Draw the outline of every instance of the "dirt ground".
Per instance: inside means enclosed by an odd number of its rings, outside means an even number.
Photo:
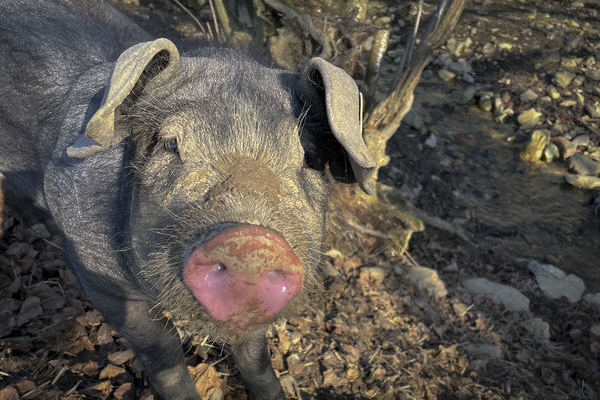
[[[268,334],[273,364],[290,399],[600,399],[600,305],[591,300],[600,290],[600,225],[598,191],[573,188],[563,179],[571,164],[560,156],[553,162],[523,162],[520,156],[534,130],[517,121],[517,115],[533,106],[542,116],[538,126],[550,131],[555,142],[588,139],[574,151],[598,160],[600,137],[597,117],[584,119],[587,104],[600,101],[600,81],[588,77],[600,61],[600,3],[592,1],[550,1],[485,0],[469,2],[451,42],[434,57],[417,89],[414,108],[388,147],[391,163],[381,172],[380,203],[376,208],[348,187],[334,186],[329,218],[326,288],[298,317]],[[63,261],[60,240],[41,223],[27,224],[8,207],[0,247],[0,400],[13,399],[156,398],[128,346],[89,303]],[[226,346],[182,333],[184,347],[200,394],[207,399],[247,399],[247,395]],[[583,279],[586,297],[573,301],[548,298],[527,268],[528,259],[550,264]],[[183,13],[168,5],[161,15],[151,3],[125,1],[116,2],[136,18],[158,24],[167,32],[196,29]],[[516,311],[464,288],[469,278],[484,278],[516,289],[529,300],[526,310]],[[556,73],[564,69],[584,79],[579,86],[558,87],[560,98],[543,99],[556,85]],[[424,231],[414,233],[404,254],[397,237],[411,222],[404,210],[424,220]],[[410,27],[409,6],[403,3],[389,14],[406,24],[392,33],[401,38]],[[445,80],[440,72],[462,58],[471,68],[454,70],[455,78]],[[397,59],[385,56],[381,82],[391,79]],[[422,279],[410,278],[422,267],[437,273]],[[533,100],[521,97],[528,88],[539,95]],[[394,41],[389,50],[399,52],[402,41]],[[487,98],[502,100],[487,109]],[[515,113],[500,118],[508,107]],[[574,105],[560,103],[573,97]],[[586,98],[577,104],[577,93]],[[529,329],[538,318],[537,329]]]

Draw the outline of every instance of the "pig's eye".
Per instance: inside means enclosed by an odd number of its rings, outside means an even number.
[[[173,138],[169,139],[164,142],[164,149],[168,151],[177,154],[178,152],[178,148],[177,139]]]

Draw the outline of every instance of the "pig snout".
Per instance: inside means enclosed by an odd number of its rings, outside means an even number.
[[[259,226],[251,225],[237,225],[221,232],[196,248],[187,259],[183,272],[184,282],[208,313],[217,320],[222,321],[232,330],[243,332],[255,326],[268,321],[279,313],[302,289],[303,274],[301,262],[286,241],[273,231]]]

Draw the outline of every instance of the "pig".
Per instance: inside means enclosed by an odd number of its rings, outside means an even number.
[[[235,363],[252,397],[259,399],[282,399],[284,395],[271,365],[264,335],[269,326],[294,314],[319,287],[329,176],[346,183],[356,182],[369,193],[375,164],[362,138],[362,99],[354,80],[342,70],[319,58],[312,58],[296,73],[262,64],[229,48],[207,45],[180,54],[175,44],[166,38],[154,38],[106,2],[94,0],[2,0],[0,6],[0,171],[4,176],[3,188],[18,204],[27,201],[48,215],[63,238],[65,257],[89,300],[131,345],[156,391],[165,399],[194,399],[199,398],[186,369],[180,342],[172,324],[175,320],[188,332],[230,344]]]

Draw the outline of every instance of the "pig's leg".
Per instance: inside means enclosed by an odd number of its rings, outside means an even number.
[[[250,392],[256,400],[273,400],[286,399],[278,380],[274,373],[267,347],[267,345],[264,331],[260,331],[253,334],[243,341],[234,346],[232,350],[236,365],[247,385]]]
[[[195,400],[199,399],[193,383],[187,371],[180,342],[172,325],[164,318],[151,311],[145,301],[131,300],[92,291],[86,293],[92,302],[102,313],[111,325],[128,340],[147,374],[152,385],[165,400]]]

